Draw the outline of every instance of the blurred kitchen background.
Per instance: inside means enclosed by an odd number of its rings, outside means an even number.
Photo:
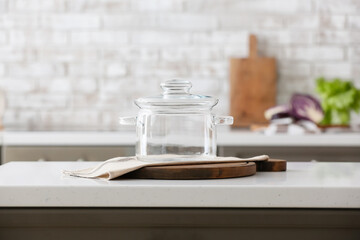
[[[277,58],[277,104],[287,103],[294,92],[315,94],[315,79],[321,75],[329,79],[337,77],[353,81],[356,87],[360,87],[360,1],[356,0],[100,0],[0,0],[0,82],[3,122],[6,130],[123,130],[118,124],[118,115],[135,115],[138,109],[132,102],[136,98],[160,93],[159,82],[173,78],[183,78],[193,82],[193,93],[212,95],[220,99],[219,105],[214,109],[215,113],[229,114],[229,58],[234,57],[248,57],[248,37],[251,32],[258,37],[259,54]],[[352,122],[359,123],[359,117],[353,115]]]

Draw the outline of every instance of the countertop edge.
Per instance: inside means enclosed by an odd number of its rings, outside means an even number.
[[[79,188],[75,191],[71,188],[61,187],[0,187],[0,207],[114,207],[151,207],[162,208],[166,207],[179,208],[293,208],[329,208],[360,209],[360,190],[349,188],[315,188],[309,189],[261,187],[248,189],[224,188],[224,186],[199,188],[179,187],[136,187],[132,188],[127,187],[119,188],[91,188],[87,187]],[[30,197],[24,198],[25,194]],[[8,198],[3,196],[12,196]],[[36,195],[32,194],[36,191]],[[87,196],[86,200],[83,196]]]

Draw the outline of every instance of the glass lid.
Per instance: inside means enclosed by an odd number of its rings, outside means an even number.
[[[163,93],[157,96],[140,98],[134,101],[136,105],[141,108],[156,108],[160,107],[183,108],[198,108],[205,109],[203,108],[211,109],[218,103],[218,99],[209,96],[199,95],[195,95],[190,93],[190,89],[192,85],[190,81],[174,79],[161,83],[161,88],[163,89]]]

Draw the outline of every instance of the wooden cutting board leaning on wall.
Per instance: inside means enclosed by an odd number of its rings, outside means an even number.
[[[265,110],[276,105],[276,62],[275,58],[271,58],[261,57],[257,55],[257,40],[255,35],[250,35],[249,42],[249,58],[230,58],[230,113],[234,118],[234,122],[233,127],[247,127],[253,124],[259,124],[268,123],[264,116]]]

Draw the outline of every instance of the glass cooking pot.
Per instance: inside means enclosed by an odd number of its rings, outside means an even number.
[[[233,122],[233,117],[229,116],[214,116],[211,112],[212,108],[218,103],[218,99],[213,98],[209,96],[195,95],[188,93],[192,85],[189,81],[175,79],[167,81],[161,84],[163,91],[162,95],[136,99],[135,103],[140,109],[137,117],[120,117],[120,124],[127,125],[136,125],[137,138],[136,147],[136,156],[142,160],[146,161],[159,160],[159,154],[164,161],[174,160],[178,160],[187,156],[195,157],[215,157],[217,148],[216,139],[216,125],[231,125]]]

